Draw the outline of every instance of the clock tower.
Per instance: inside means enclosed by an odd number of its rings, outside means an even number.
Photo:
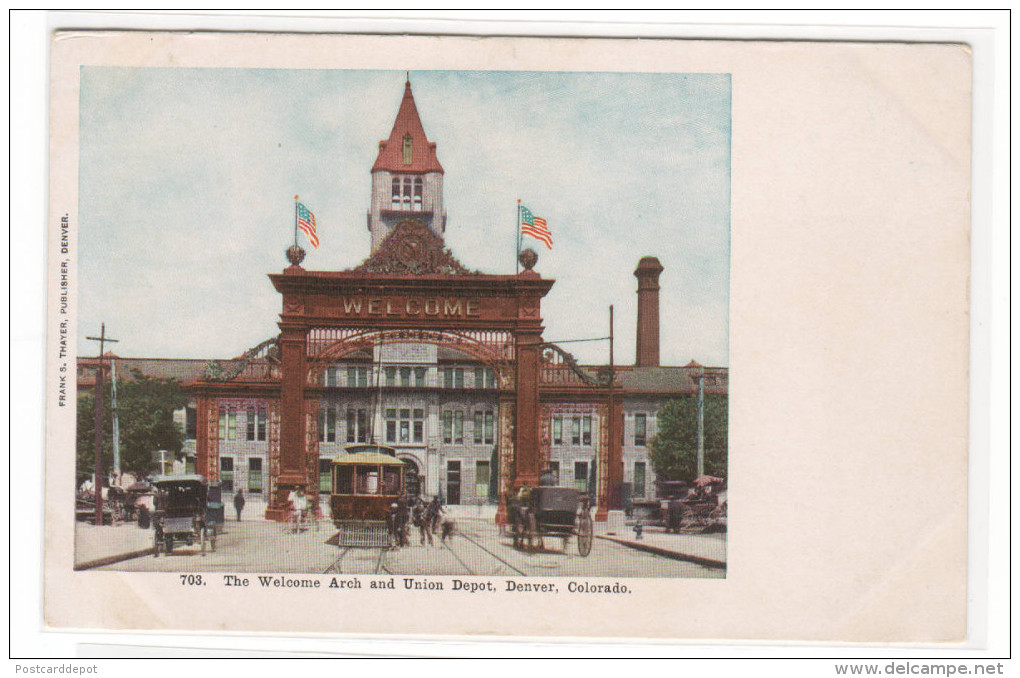
[[[371,206],[367,216],[367,226],[371,236],[371,253],[375,253],[397,224],[409,219],[418,221],[442,239],[445,231],[446,215],[443,205],[443,169],[437,158],[436,144],[428,140],[419,117],[408,78],[400,106],[389,138],[379,142],[379,153],[371,170],[372,180]]]

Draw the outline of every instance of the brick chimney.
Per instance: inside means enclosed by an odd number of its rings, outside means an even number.
[[[659,277],[664,268],[656,257],[642,257],[634,273],[638,280],[638,306],[637,319],[636,366],[643,367],[659,366],[660,359],[659,346]]]

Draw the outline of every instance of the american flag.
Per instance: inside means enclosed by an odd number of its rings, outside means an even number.
[[[316,231],[315,215],[301,202],[297,202],[296,206],[297,210],[297,225],[308,237],[310,242],[315,248],[319,248],[319,240]]]
[[[534,215],[529,209],[521,205],[520,209],[521,227],[521,231],[522,235],[530,236],[545,243],[548,249],[552,249],[553,240],[545,219]]]

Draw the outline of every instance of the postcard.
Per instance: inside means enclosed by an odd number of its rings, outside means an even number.
[[[45,618],[55,628],[467,636],[960,643],[966,636],[970,165],[971,53],[962,45],[68,31],[52,39]]]

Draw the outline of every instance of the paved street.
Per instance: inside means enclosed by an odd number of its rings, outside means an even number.
[[[134,558],[99,568],[106,570],[133,571],[322,573],[326,571],[353,574],[523,576],[689,577],[720,578],[725,576],[725,569],[709,567],[636,550],[604,539],[596,539],[589,557],[578,556],[575,540],[571,540],[564,552],[559,538],[545,539],[545,550],[530,554],[514,549],[509,536],[502,536],[491,521],[463,519],[458,521],[458,533],[444,545],[437,537],[434,545],[420,545],[414,533],[411,546],[399,549],[342,548],[326,543],[337,531],[325,521],[316,528],[295,535],[279,524],[260,520],[227,523],[225,532],[218,537],[216,552],[201,555],[198,546],[178,545],[170,556]],[[124,531],[138,528],[117,528]],[[678,540],[684,537],[668,536]]]

